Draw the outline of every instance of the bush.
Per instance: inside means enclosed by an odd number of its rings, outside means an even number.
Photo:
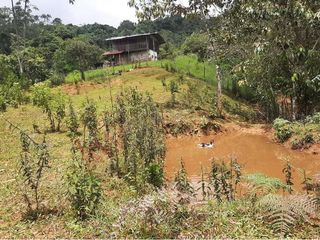
[[[65,84],[65,78],[63,74],[54,73],[49,79],[50,82],[52,86],[59,86],[63,84],[64,82]]]
[[[130,89],[118,95],[115,111],[112,115],[114,120],[110,127],[110,119],[106,121],[106,131],[112,141],[108,141],[108,148],[113,149],[109,160],[115,160],[115,164],[110,164],[110,174],[115,173],[123,175],[128,182],[135,187],[136,190],[143,190],[149,183],[155,187],[161,187],[164,182],[164,176],[163,172],[165,152],[164,132],[162,128],[163,124],[159,109],[153,100],[150,95],[145,95],[139,92],[135,89]],[[123,144],[121,148],[117,142],[118,137]],[[119,128],[121,132],[119,138],[116,134]]]
[[[294,139],[291,143],[293,151],[294,150],[305,148],[308,148],[308,145],[313,144],[315,142],[314,137],[312,133],[307,133],[300,139],[296,139],[298,138]]]
[[[7,105],[5,100],[3,96],[0,95],[0,111],[6,111]]]
[[[79,159],[75,157],[74,162],[70,168],[71,169],[67,176],[68,188],[68,195],[73,209],[76,215],[80,220],[84,220],[94,215],[101,200],[102,194],[101,182],[99,178],[94,174],[92,170],[87,169],[85,165]]]
[[[39,83],[41,84],[34,85],[31,90],[31,98],[34,105],[40,107],[47,115],[50,122],[51,132],[60,131],[61,123],[65,116],[65,111],[66,103],[65,96],[62,92],[57,93],[53,93],[50,88],[49,89],[48,83]]]
[[[288,140],[292,135],[293,133],[291,125],[291,123],[287,120],[280,118],[279,118],[275,120],[273,124],[273,128],[274,128],[276,132],[275,133],[278,140],[283,143],[284,142]]]
[[[312,116],[307,118],[307,122],[315,124],[320,124],[320,112],[316,113]]]

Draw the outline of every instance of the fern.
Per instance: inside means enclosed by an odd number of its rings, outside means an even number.
[[[264,217],[265,221],[269,223],[274,230],[278,233],[283,236],[288,236],[293,229],[298,223],[312,223],[312,217],[316,216],[317,212],[317,199],[311,197],[307,195],[297,195],[283,196],[270,194],[260,199],[257,203],[258,207],[264,211]]]
[[[254,195],[255,196],[260,195],[264,195],[272,193],[275,193],[282,188],[285,188],[286,186],[280,179],[267,176],[261,173],[256,173],[254,174],[250,174],[243,177],[243,178],[247,183],[247,187],[250,195]]]

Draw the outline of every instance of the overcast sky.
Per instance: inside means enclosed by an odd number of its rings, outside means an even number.
[[[136,22],[135,10],[127,5],[128,0],[76,0],[75,5],[69,4],[69,0],[31,0],[31,3],[39,8],[38,14],[46,13],[51,15],[53,19],[57,17],[62,19],[64,23],[72,23],[78,25],[88,23],[96,23],[107,24],[116,27],[124,20],[130,20]],[[0,0],[0,6],[10,6],[10,0]]]

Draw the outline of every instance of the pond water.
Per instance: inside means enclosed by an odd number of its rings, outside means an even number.
[[[295,186],[301,188],[302,175],[298,169],[305,169],[310,176],[320,172],[320,155],[315,155],[298,151],[294,151],[283,146],[270,141],[268,137],[261,135],[238,132],[217,135],[197,137],[198,136],[192,136],[176,138],[167,138],[167,153],[165,165],[166,173],[168,179],[172,179],[179,168],[181,159],[183,159],[188,175],[192,179],[197,179],[201,174],[201,164],[207,173],[209,172],[212,158],[216,158],[229,162],[232,155],[237,157],[238,161],[243,167],[243,174],[254,173],[261,173],[284,180],[284,175],[282,171],[285,161],[284,159],[289,159],[294,168],[293,176]],[[212,138],[216,142],[213,148],[204,149],[198,147],[198,143],[209,142]]]

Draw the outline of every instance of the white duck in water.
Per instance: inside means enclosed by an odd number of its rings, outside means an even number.
[[[210,143],[202,143],[198,144],[198,147],[203,148],[213,148],[214,144],[214,140],[211,140]]]

